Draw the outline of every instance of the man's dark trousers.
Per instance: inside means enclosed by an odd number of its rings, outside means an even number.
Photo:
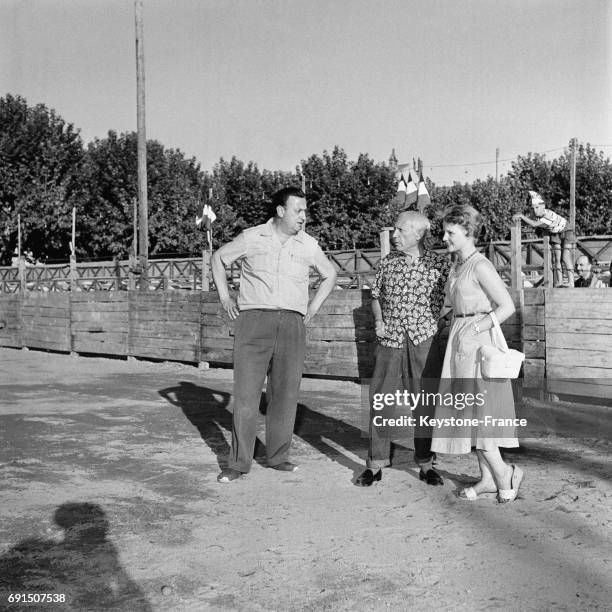
[[[438,333],[416,346],[406,334],[404,347],[399,349],[377,345],[375,366],[370,385],[370,418],[369,431],[370,435],[367,467],[375,471],[390,465],[391,435],[388,428],[382,434],[371,422],[378,412],[373,409],[372,398],[375,392],[385,394],[405,390],[415,394],[421,391],[434,393],[438,391],[437,384],[441,374],[443,360]],[[414,459],[417,464],[429,462],[433,455],[431,451],[431,427],[414,427]],[[434,406],[420,406],[407,414],[414,417],[418,423],[421,416],[433,416]]]
[[[236,321],[234,340],[234,390],[232,438],[228,467],[244,473],[249,472],[255,447],[257,424],[262,387],[267,373],[268,377],[266,393],[268,403],[266,413],[266,445],[268,466],[273,466],[287,461],[294,427],[299,389],[302,375],[305,352],[305,327],[302,314],[286,310],[243,310]]]

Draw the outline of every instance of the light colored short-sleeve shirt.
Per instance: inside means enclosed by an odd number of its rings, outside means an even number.
[[[270,219],[267,223],[245,230],[225,247],[222,261],[225,266],[239,260],[241,265],[240,287],[237,303],[240,310],[259,309],[282,309],[293,310],[305,315],[307,311],[310,267],[322,272],[328,263],[327,258],[315,239],[302,230],[282,244],[275,233]]]
[[[545,208],[544,210],[544,214],[539,220],[544,223],[547,230],[551,233],[560,233],[565,229],[567,224],[567,220],[562,216],[549,209]]]

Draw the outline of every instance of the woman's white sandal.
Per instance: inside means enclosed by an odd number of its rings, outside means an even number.
[[[517,497],[520,486],[524,477],[523,471],[516,465],[512,464],[513,471],[511,479],[511,489],[507,490],[499,489],[497,498],[499,503],[506,503],[510,501],[514,501]]]

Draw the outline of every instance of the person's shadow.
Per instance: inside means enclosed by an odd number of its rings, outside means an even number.
[[[109,524],[104,511],[96,504],[78,502],[63,504],[56,509],[54,522],[65,531],[62,541],[34,538],[21,541],[0,557],[0,591],[7,596],[11,593],[46,593],[56,597],[50,601],[26,605],[40,609],[62,608],[83,610],[120,609],[148,612],[152,609],[138,585],[132,580],[121,566],[115,546],[107,539]],[[5,597],[0,604],[0,610],[13,610],[16,604],[8,604]],[[58,598],[65,595],[64,603]]]
[[[180,381],[178,385],[159,390],[159,394],[170,403],[180,408],[188,420],[198,430],[199,434],[216,456],[220,468],[226,467],[230,448],[226,440],[224,431],[231,435],[232,425],[232,416],[228,408],[231,397],[230,393],[196,385],[192,382]],[[256,461],[262,463],[265,456],[265,446],[257,437],[254,454]]]

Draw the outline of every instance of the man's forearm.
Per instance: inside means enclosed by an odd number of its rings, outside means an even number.
[[[220,258],[217,253],[214,253],[211,259],[211,269],[215,285],[220,299],[225,299],[229,297],[229,288],[228,286],[225,268]]]
[[[383,320],[382,313],[382,309],[379,300],[374,298],[373,300],[372,298],[371,306],[375,322],[382,322]]]
[[[315,295],[311,301],[309,305],[309,311],[316,313],[334,288],[336,280],[336,276],[334,275],[328,277],[323,280],[319,286]]]

